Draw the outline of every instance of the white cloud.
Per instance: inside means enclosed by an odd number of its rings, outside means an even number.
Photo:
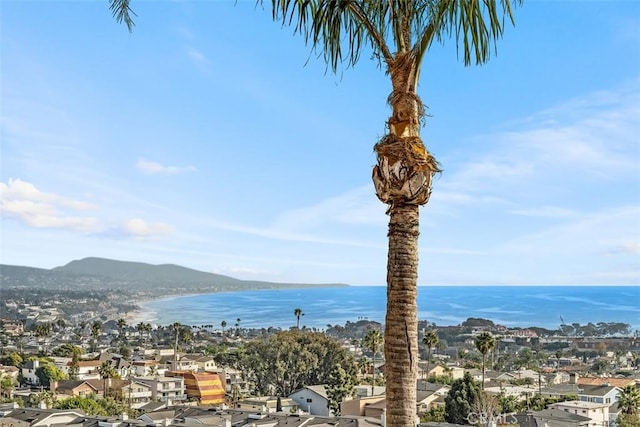
[[[56,228],[67,229],[85,232],[100,232],[103,228],[96,217],[82,217],[68,211],[84,211],[96,209],[93,204],[68,198],[51,193],[42,192],[32,184],[18,179],[9,179],[8,183],[0,182],[0,211],[3,216],[14,218],[31,227],[40,228]]]
[[[96,205],[55,194],[41,191],[34,185],[20,179],[9,179],[8,183],[0,182],[0,213],[5,217],[15,219],[27,226],[35,228],[64,229],[72,231],[77,231],[87,234],[119,238],[125,237],[142,238],[151,238],[169,234],[174,231],[174,227],[165,223],[148,223],[141,219],[130,219],[119,225],[113,226],[108,223],[112,222],[96,216],[79,216],[78,212],[98,209]]]
[[[123,231],[130,236],[137,238],[152,238],[174,233],[174,228],[172,225],[165,223],[149,223],[141,219],[135,218],[137,219],[130,219],[123,224]]]
[[[174,175],[187,172],[192,172],[196,170],[196,168],[192,166],[179,167],[177,166],[166,166],[159,163],[143,159],[139,159],[136,165],[137,169],[147,174],[155,174]]]

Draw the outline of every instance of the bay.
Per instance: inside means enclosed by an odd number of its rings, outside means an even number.
[[[488,319],[508,327],[525,327],[536,326],[556,330],[563,320],[566,324],[577,323],[620,322],[630,324],[633,331],[640,329],[640,287],[634,286],[420,286],[418,290],[418,302],[419,318],[440,325],[456,325],[471,317]],[[288,329],[296,324],[294,310],[299,307],[303,312],[300,323],[301,327],[324,329],[329,325],[342,325],[364,319],[383,323],[386,309],[386,286],[351,286],[347,287],[263,290],[180,296],[146,301],[141,304],[142,310],[132,322],[136,323],[143,321],[158,325],[167,325],[176,322],[187,325],[211,324],[218,329],[222,321],[227,321],[227,327],[234,327],[237,322],[244,328],[277,328]]]

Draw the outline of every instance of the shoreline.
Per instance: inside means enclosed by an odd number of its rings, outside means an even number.
[[[187,324],[211,323],[216,324],[223,320],[242,318],[242,326],[246,328],[277,327],[290,328],[293,309],[299,306],[305,313],[304,320],[308,327],[324,328],[328,324],[343,324],[363,319],[384,323],[385,303],[381,286],[371,286],[369,291],[364,291],[363,286],[351,286],[339,293],[350,301],[335,300],[330,288],[288,288],[206,292],[177,293],[160,296],[142,295],[129,302],[139,308],[125,314],[129,325],[141,322],[163,325],[177,321]],[[628,305],[628,299],[599,300],[600,293],[580,296],[581,304],[588,304],[597,309],[609,305],[625,315],[606,316],[599,310],[593,317],[584,315],[589,310],[579,309],[573,313],[564,308],[562,301],[573,301],[578,297],[564,289],[556,287],[557,292],[547,293],[552,287],[526,286],[515,286],[510,288],[521,289],[519,307],[486,301],[484,306],[477,306],[474,301],[451,300],[451,294],[440,287],[433,287],[440,306],[435,308],[430,300],[435,295],[431,292],[421,292],[419,299],[419,319],[443,326],[454,326],[468,318],[482,318],[510,328],[559,330],[558,313],[577,323],[597,322],[628,324],[632,330],[640,329],[640,324],[628,317],[640,312],[639,308]],[[557,307],[545,314],[531,307],[537,302],[544,302],[544,306],[554,300]],[[529,303],[522,305],[523,298],[534,288],[544,291]],[[511,299],[517,295],[507,291],[500,291],[500,297]],[[174,303],[170,301],[193,297],[199,298]],[[618,294],[607,290],[608,286],[602,286],[602,291],[612,295]],[[628,295],[630,287],[616,287]],[[633,297],[640,296],[640,290],[633,289]],[[534,311],[546,317],[540,318],[533,316]],[[267,296],[259,295],[265,291],[272,291]],[[584,290],[594,288],[586,286]]]

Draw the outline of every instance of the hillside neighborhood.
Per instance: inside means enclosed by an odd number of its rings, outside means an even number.
[[[279,427],[324,425],[385,426],[385,371],[382,324],[366,320],[331,326],[321,331],[297,326],[285,331],[277,328],[243,329],[240,319],[215,325],[180,325],[153,326],[147,323],[130,324],[107,304],[99,311],[79,311],[69,315],[56,308],[56,301],[28,302],[15,294],[2,300],[0,364],[0,426],[133,426],[210,425],[222,427]],[[612,323],[562,325],[556,332],[538,328],[510,329],[486,319],[470,319],[456,326],[437,326],[421,321],[421,341],[415,424],[434,425],[593,426],[637,426],[640,397],[640,338],[627,325]],[[292,313],[292,322],[303,313],[298,309]]]

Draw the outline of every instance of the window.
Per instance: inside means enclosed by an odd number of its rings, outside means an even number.
[[[307,398],[306,401],[308,403],[312,403],[312,399],[311,398]]]

